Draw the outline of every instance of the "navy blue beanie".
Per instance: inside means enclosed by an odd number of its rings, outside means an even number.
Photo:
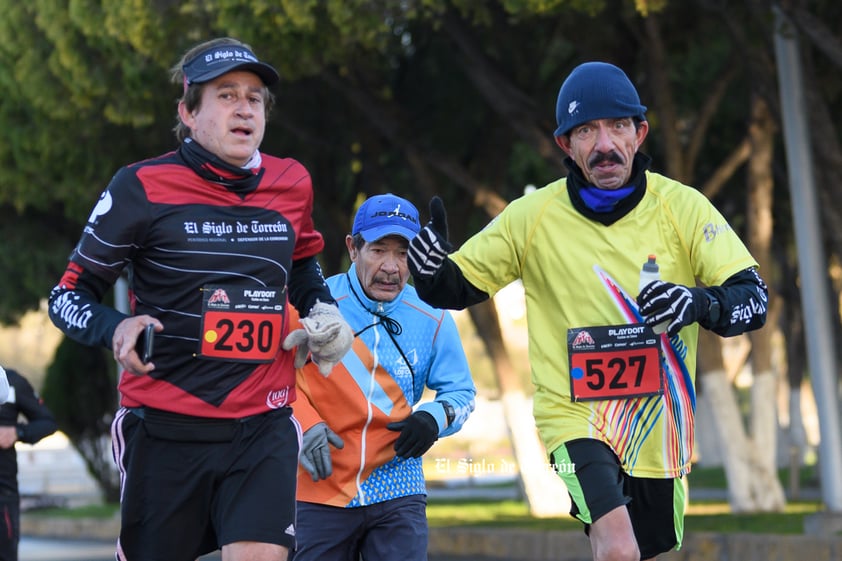
[[[611,64],[602,62],[588,62],[577,66],[570,74],[560,88],[556,106],[556,118],[558,126],[554,133],[556,137],[565,135],[573,128],[592,120],[631,117],[645,121],[646,106],[641,105],[637,91],[625,73],[619,68]]]

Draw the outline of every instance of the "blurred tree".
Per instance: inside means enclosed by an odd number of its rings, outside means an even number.
[[[105,502],[118,502],[120,494],[118,473],[111,454],[110,425],[117,407],[117,398],[115,364],[106,350],[82,345],[68,338],[64,338],[57,348],[53,362],[48,368],[42,391],[44,399],[49,403],[58,423],[59,427],[82,457],[89,472],[99,485]]]

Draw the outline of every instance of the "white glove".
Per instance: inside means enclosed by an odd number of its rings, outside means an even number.
[[[296,369],[305,365],[308,354],[311,355],[313,362],[316,363],[321,374],[327,377],[335,366],[349,350],[353,342],[354,334],[350,326],[345,320],[335,305],[323,303],[317,300],[307,317],[301,318],[301,323],[305,329],[296,329],[288,335],[282,344],[285,351],[297,346],[294,362]]]
[[[311,475],[313,482],[328,478],[332,473],[332,463],[329,445],[333,445],[336,449],[341,449],[345,446],[343,440],[324,423],[320,422],[304,432],[302,439],[302,445],[300,457],[300,463]]]

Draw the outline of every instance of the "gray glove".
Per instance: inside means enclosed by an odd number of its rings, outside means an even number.
[[[292,331],[283,342],[283,350],[290,350],[294,347],[298,347],[295,355],[294,366],[300,369],[305,363],[309,353],[323,376],[328,376],[334,367],[344,356],[348,351],[353,343],[354,333],[335,305],[323,303],[317,300],[307,317],[301,318],[301,323],[304,328]]]
[[[332,464],[329,444],[340,450],[344,447],[344,441],[323,422],[319,422],[303,433],[300,458],[300,465],[309,472],[314,482],[328,478],[332,473]]]

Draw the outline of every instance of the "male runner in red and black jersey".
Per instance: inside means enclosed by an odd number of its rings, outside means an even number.
[[[279,80],[275,69],[257,59],[248,46],[229,37],[203,43],[188,51],[173,71],[173,79],[184,86],[175,133],[181,144],[177,151],[127,166],[117,172],[95,206],[64,275],[50,297],[50,318],[69,336],[85,344],[108,346],[124,370],[120,378],[121,406],[112,426],[113,452],[122,476],[121,532],[117,549],[118,559],[188,561],[221,547],[224,560],[283,561],[294,542],[294,508],[299,432],[289,406],[295,398],[295,357],[302,363],[308,352],[325,374],[346,353],[354,335],[337,310],[315,258],[325,244],[312,223],[313,194],[309,172],[296,160],[265,155],[258,150],[273,97],[268,87]],[[132,316],[128,316],[100,301],[125,270],[130,277]],[[288,334],[287,303],[306,317],[305,329]],[[154,344],[144,348],[144,329],[152,325]]]

